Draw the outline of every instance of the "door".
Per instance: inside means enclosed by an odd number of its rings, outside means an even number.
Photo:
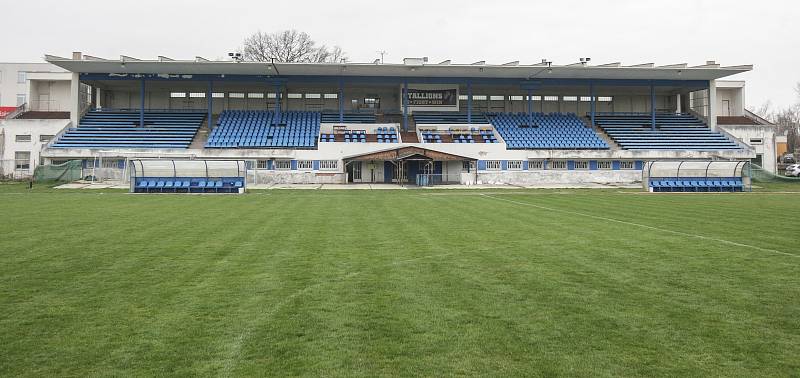
[[[348,164],[347,168],[348,178],[348,182],[358,183],[362,181],[362,161],[355,161]]]
[[[731,100],[722,100],[722,104],[721,115],[724,116],[731,116],[730,101]]]
[[[48,94],[40,94],[38,100],[38,110],[41,111],[50,111],[50,95]]]

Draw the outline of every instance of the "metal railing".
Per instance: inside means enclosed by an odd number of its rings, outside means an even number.
[[[422,187],[451,184],[459,184],[461,179],[461,174],[429,174],[421,173],[416,175],[416,179],[415,184]]]

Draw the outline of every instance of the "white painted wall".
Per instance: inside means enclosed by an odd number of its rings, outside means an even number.
[[[40,73],[52,73],[56,72],[63,73],[67,71],[48,63],[0,63],[0,106],[5,107],[17,106],[17,94],[24,94],[26,98],[27,103],[30,99],[30,82],[31,78]],[[18,83],[18,72],[25,72],[26,78],[25,83]]]
[[[776,135],[773,126],[767,125],[719,125],[718,128],[725,131],[751,147],[755,152],[756,156],[762,155],[762,167],[766,170],[775,173],[777,169]],[[756,141],[761,139],[761,144]]]
[[[18,172],[20,176],[24,177],[31,174],[40,161],[40,154],[47,141],[42,142],[39,138],[43,135],[55,136],[71,123],[67,120],[46,120],[24,119],[14,119],[10,120],[0,120],[0,132],[2,143],[0,146],[0,158],[3,164],[3,169],[8,169],[8,164],[13,164],[17,151],[30,151],[30,170],[25,172]],[[17,135],[30,135],[30,142],[16,142]]]

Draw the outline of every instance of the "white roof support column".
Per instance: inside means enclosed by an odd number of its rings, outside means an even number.
[[[716,108],[717,96],[716,80],[709,80],[708,99],[708,120],[707,118],[708,127],[712,130],[716,130],[717,124],[717,112]]]
[[[79,74],[73,72],[72,74],[70,90],[70,119],[72,123],[73,127],[77,127],[79,121],[81,109],[80,93],[80,83]]]

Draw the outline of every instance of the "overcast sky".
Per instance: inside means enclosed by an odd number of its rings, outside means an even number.
[[[754,107],[768,100],[781,107],[798,101],[794,83],[800,82],[800,0],[637,0],[471,1],[423,0],[361,1],[339,0],[303,1],[138,0],[130,2],[100,0],[24,0],[5,7],[0,29],[4,38],[0,62],[40,61],[45,53],[68,57],[73,50],[96,56],[114,58],[123,55],[153,59],[158,55],[189,59],[198,56],[218,58],[237,48],[245,36],[256,31],[275,31],[292,28],[307,32],[320,43],[343,46],[351,61],[370,62],[379,57],[377,51],[386,50],[386,62],[400,62],[403,57],[430,57],[431,61],[451,59],[455,62],[469,63],[480,60],[498,64],[518,60],[524,63],[537,63],[544,57],[558,64],[574,63],[581,57],[591,57],[594,64],[614,62],[699,65],[710,59],[725,65],[754,64],[755,71],[730,78],[747,80],[747,105]]]

